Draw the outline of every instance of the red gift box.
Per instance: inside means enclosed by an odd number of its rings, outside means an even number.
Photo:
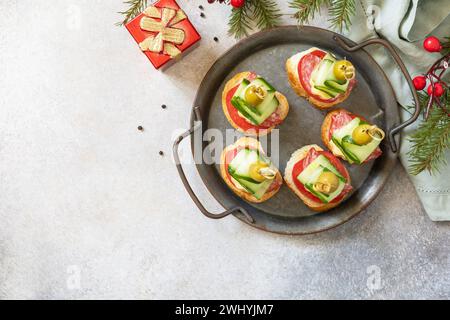
[[[167,39],[163,40],[163,47],[159,53],[150,51],[148,49],[144,51],[145,54],[156,69],[158,69],[175,58],[168,54],[165,49],[171,46],[174,51],[173,45],[182,53],[199,41],[201,37],[186,15],[181,21],[177,22],[176,23],[177,16],[175,16],[165,23],[167,28],[178,29],[184,31],[184,41],[180,43],[171,42],[172,39]],[[157,37],[162,35],[164,31],[158,32],[156,31],[152,32],[141,29],[141,21],[144,17],[148,21],[150,21],[158,27],[159,22],[163,27],[162,9],[167,8],[176,10],[177,14],[179,13],[183,16],[183,11],[178,12],[181,9],[175,0],[159,0],[127,24],[126,27],[135,40],[140,46],[142,51],[146,46],[142,43],[150,37]],[[159,10],[160,17],[157,17]],[[155,9],[150,7],[155,7]]]

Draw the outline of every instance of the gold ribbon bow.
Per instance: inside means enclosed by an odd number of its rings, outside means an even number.
[[[178,10],[170,8],[164,8],[160,9],[151,5],[143,12],[145,16],[141,19],[140,24],[141,29],[151,32],[156,32],[156,34],[150,36],[143,41],[139,45],[142,51],[150,51],[156,53],[163,53],[171,56],[172,58],[180,54],[182,52],[174,45],[183,43],[185,39],[185,34],[184,30],[171,27],[187,18],[184,12],[180,9]]]

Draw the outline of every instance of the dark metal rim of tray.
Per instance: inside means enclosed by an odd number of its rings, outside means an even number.
[[[191,128],[176,139],[173,148],[173,154],[179,175],[188,193],[201,212],[206,216],[213,219],[219,219],[232,214],[242,221],[256,228],[270,232],[288,235],[303,235],[323,232],[343,224],[365,209],[376,197],[381,190],[395,165],[398,153],[399,138],[397,134],[404,128],[414,122],[418,117],[420,112],[417,94],[413,86],[411,78],[404,64],[390,43],[381,39],[373,39],[357,44],[346,38],[330,31],[314,27],[285,26],[257,33],[239,42],[220,57],[213,65],[204,78],[200,86],[195,99],[191,120]],[[365,59],[365,68],[381,76],[385,84],[383,89],[386,95],[390,95],[391,105],[384,110],[385,114],[388,142],[382,158],[376,161],[369,176],[362,186],[352,196],[339,206],[340,212],[320,213],[309,217],[289,218],[269,215],[253,207],[238,197],[226,187],[220,176],[211,165],[203,164],[197,164],[197,169],[203,182],[214,197],[226,210],[221,213],[211,213],[203,205],[191,187],[184,173],[178,154],[178,148],[181,141],[194,133],[196,129],[195,122],[207,122],[207,117],[212,99],[225,78],[230,65],[234,65],[240,59],[245,58],[248,53],[285,43],[300,43],[308,39],[321,39],[337,50],[351,54],[360,59]],[[375,44],[384,46],[394,59],[405,76],[414,98],[416,107],[415,111],[412,117],[403,123],[399,124],[399,114],[393,90],[388,79],[380,67],[368,53],[361,48]],[[191,138],[191,148],[194,155],[194,142]]]

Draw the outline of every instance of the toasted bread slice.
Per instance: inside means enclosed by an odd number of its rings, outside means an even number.
[[[328,102],[319,100],[309,95],[302,85],[298,73],[298,64],[302,56],[312,49],[298,53],[290,58],[286,62],[286,71],[288,75],[288,79],[290,84],[296,93],[301,96],[305,98],[312,104],[317,108],[323,110],[329,109],[347,99],[350,94],[352,90],[348,90],[345,94],[339,96],[338,99]],[[317,48],[312,48],[313,49]]]
[[[269,128],[265,130],[261,130],[256,133],[255,130],[246,131],[236,124],[230,116],[228,110],[226,101],[226,97],[229,91],[242,82],[243,79],[247,77],[252,73],[248,72],[242,72],[237,74],[227,82],[223,91],[222,96],[222,105],[223,111],[226,117],[232,126],[237,130],[251,136],[262,136],[266,135],[272,131],[276,126],[281,124],[286,117],[289,111],[289,105],[286,97],[282,94],[277,91],[274,96],[279,100],[279,105],[276,111],[279,115],[281,119],[280,123]]]
[[[226,167],[226,153],[240,146],[244,147],[249,146],[253,148],[257,149],[263,154],[265,154],[260,142],[253,138],[249,137],[242,137],[233,144],[229,146],[224,149],[221,155],[220,170],[222,178],[231,190],[240,197],[249,202],[258,203],[264,202],[276,194],[279,190],[282,184],[283,180],[281,174],[277,169],[277,174],[273,181],[279,184],[276,188],[268,192],[261,197],[261,199],[258,199],[248,192],[240,188],[236,187],[233,183],[229,178],[227,174]]]
[[[294,152],[291,157],[286,166],[285,172],[284,179],[287,185],[308,207],[314,211],[319,212],[323,212],[331,209],[339,205],[345,198],[339,202],[333,203],[328,203],[316,202],[309,198],[303,193],[298,189],[293,180],[292,173],[294,167],[296,163],[297,163],[307,156],[310,149],[313,148],[318,151],[323,151],[323,149],[316,145],[309,145],[301,148]],[[348,179],[348,183],[351,183],[349,176],[347,172]]]

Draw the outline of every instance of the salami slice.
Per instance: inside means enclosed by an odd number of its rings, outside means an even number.
[[[340,112],[338,113],[334,113],[331,119],[331,122],[329,132],[329,140],[331,140],[333,133],[337,130],[343,127],[357,117],[353,114],[345,112]]]
[[[305,158],[300,161],[294,165],[292,173],[292,179],[300,192],[308,198],[316,202],[322,203],[322,201],[311,193],[305,187],[297,178],[300,173],[311,163],[320,155],[324,155],[337,170],[349,181],[349,175],[342,163],[335,157],[330,153],[326,151],[318,151],[313,148],[311,148]],[[352,189],[351,185],[347,183],[344,188],[340,195],[331,201],[331,203],[335,203],[341,201]]]

